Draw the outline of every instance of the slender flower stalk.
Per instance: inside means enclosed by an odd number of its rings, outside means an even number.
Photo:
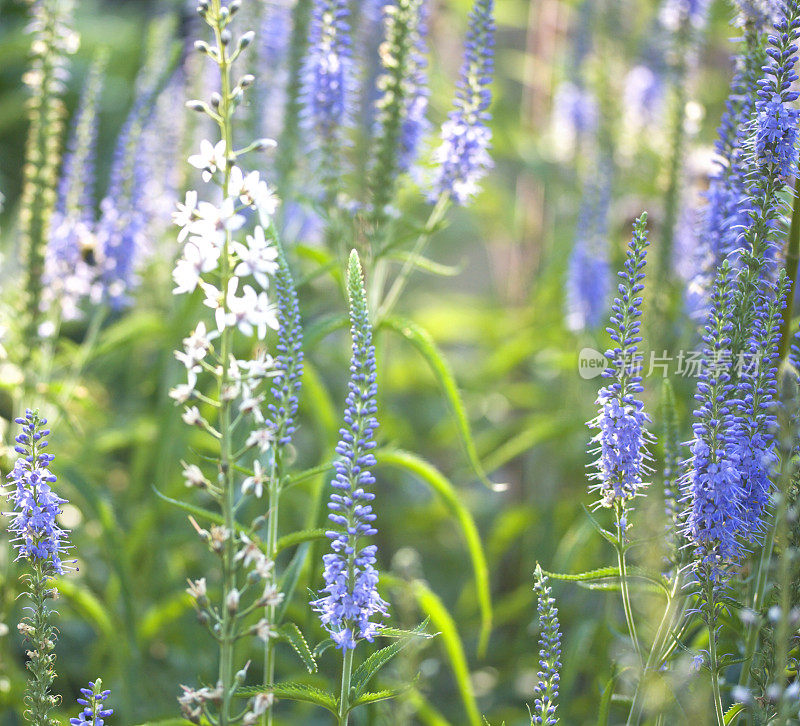
[[[425,69],[427,62],[425,58],[426,9],[425,0],[398,0],[397,3],[384,5],[385,40],[381,48],[382,75],[378,79],[378,88],[381,94],[376,104],[378,128],[372,173],[372,224],[379,231],[386,219],[387,207],[393,199],[397,174],[408,170],[415,159],[421,136],[425,129],[428,94]]]
[[[208,115],[218,126],[219,137],[215,144],[204,139],[199,152],[188,159],[206,183],[213,185],[222,200],[218,205],[200,199],[197,191],[190,191],[174,215],[184,250],[174,269],[175,294],[192,293],[199,288],[205,293],[204,304],[213,311],[213,329],[209,332],[202,320],[176,356],[186,369],[187,381],[169,394],[181,405],[193,400],[214,414],[209,422],[197,405],[184,407],[183,421],[207,433],[218,450],[215,481],[196,465],[185,465],[186,485],[208,491],[219,508],[222,523],[206,531],[196,525],[199,536],[219,558],[221,592],[213,605],[204,577],[188,584],[201,620],[219,645],[217,684],[213,688],[187,689],[179,699],[184,715],[196,722],[205,717],[219,726],[256,723],[272,705],[271,693],[260,693],[243,712],[236,704],[236,692],[247,676],[247,664],[237,670],[235,644],[243,637],[256,634],[264,643],[277,635],[272,621],[262,618],[253,626],[246,621],[253,612],[273,612],[282,599],[275,580],[274,563],[250,537],[237,531],[237,514],[251,496],[263,497],[265,479],[258,460],[273,449],[275,430],[264,414],[265,388],[273,372],[273,361],[262,349],[252,361],[234,357],[236,338],[265,340],[268,329],[279,329],[276,310],[267,297],[270,277],[278,270],[278,253],[271,240],[277,200],[258,172],[246,172],[239,163],[246,153],[275,145],[263,138],[240,150],[234,147],[234,113],[255,78],[245,74],[234,86],[232,66],[255,37],[248,31],[235,40],[230,26],[240,4],[225,5],[219,0],[199,0],[198,12],[213,34],[214,45],[198,40],[194,46],[217,66],[220,76],[219,92],[212,95],[210,102],[190,101],[188,107]],[[235,483],[244,456],[256,457],[252,474],[241,482],[241,497]],[[254,230],[243,241],[233,235],[246,225],[245,211],[249,211]],[[209,378],[215,392],[209,396],[200,390],[201,379]],[[252,426],[246,438],[240,428],[245,424]],[[246,530],[256,531],[261,515]]]
[[[387,605],[377,592],[378,573],[375,567],[377,548],[374,544],[364,545],[363,540],[377,533],[372,505],[375,495],[366,489],[376,482],[369,468],[375,465],[374,449],[376,445],[373,435],[378,423],[375,417],[377,389],[375,355],[361,265],[357,254],[354,250],[349,258],[348,275],[352,344],[351,374],[341,438],[336,450],[340,458],[335,463],[336,474],[329,503],[329,519],[334,526],[327,534],[331,541],[332,552],[323,556],[325,587],[312,605],[336,645],[343,652],[343,672],[339,716],[340,726],[347,726],[350,711],[349,696],[354,650],[359,640],[373,641],[380,629],[380,620],[387,616]]]
[[[46,252],[56,200],[57,173],[60,161],[62,128],[65,113],[62,100],[67,74],[67,56],[77,50],[78,37],[70,28],[72,9],[72,0],[30,0],[33,65],[24,78],[32,92],[27,106],[30,125],[26,148],[20,220],[20,231],[25,262],[26,320],[25,335],[29,344],[23,363],[23,369],[27,368],[32,350],[38,337],[42,314],[43,278]]]
[[[104,726],[106,719],[113,715],[113,709],[106,707],[105,702],[110,694],[110,690],[102,690],[102,681],[98,678],[94,682],[90,682],[88,687],[81,688],[82,697],[77,699],[77,703],[84,707],[78,717],[69,719],[71,726]]]
[[[797,59],[797,40],[800,35],[800,4],[795,0],[786,0],[782,5],[782,15],[774,24],[776,33],[770,35],[766,51],[768,59],[758,83],[755,117],[748,143],[748,161],[752,167],[747,179],[747,193],[750,201],[749,222],[740,240],[740,263],[743,269],[738,279],[736,326],[733,337],[733,349],[738,352],[745,348],[752,327],[760,293],[759,280],[773,277],[778,239],[776,232],[783,224],[783,215],[780,194],[785,187],[787,178],[794,174],[797,162],[798,120],[800,113],[793,105],[800,94],[791,88],[798,77],[794,70]]]
[[[29,645],[27,667],[30,672],[24,698],[26,707],[25,718],[35,726],[57,726],[57,722],[49,714],[60,699],[50,691],[55,675],[54,665],[57,630],[51,621],[52,612],[47,602],[56,595],[51,579],[56,575],[62,575],[75,565],[71,562],[64,562],[62,556],[68,550],[67,532],[58,525],[57,519],[65,500],[57,496],[50,486],[57,480],[49,469],[54,457],[45,452],[49,432],[46,419],[39,418],[38,412],[27,410],[24,417],[17,418],[16,423],[22,426],[22,432],[17,436],[15,449],[20,456],[8,478],[12,488],[7,498],[13,507],[9,529],[14,535],[12,542],[17,552],[17,560],[27,563],[27,572],[22,576],[27,586],[26,595],[31,602],[28,616],[17,627]]]
[[[354,73],[350,32],[350,11],[346,0],[315,0],[309,30],[308,51],[304,67],[303,92],[306,125],[312,134],[312,140],[318,151],[326,206],[330,207],[335,200],[338,186],[337,181],[340,173],[341,149],[345,142],[344,129],[350,124],[354,89]]]
[[[540,630],[539,643],[539,663],[538,682],[534,690],[534,706],[531,716],[531,725],[556,726],[559,720],[556,714],[560,679],[561,636],[557,610],[548,579],[538,564],[534,573],[534,589],[537,595]]]
[[[643,478],[649,471],[647,464],[649,457],[646,447],[652,437],[644,427],[649,419],[636,395],[642,391],[640,370],[642,358],[637,346],[641,342],[640,323],[645,260],[648,243],[646,232],[647,216],[644,212],[635,223],[624,269],[620,274],[619,295],[612,306],[611,326],[608,330],[617,347],[605,352],[610,364],[602,375],[614,381],[600,390],[597,401],[599,414],[587,424],[598,432],[591,440],[591,452],[600,455],[594,464],[596,471],[589,477],[597,482],[590,489],[599,493],[598,506],[613,508],[617,532],[614,544],[617,554],[623,605],[632,644],[641,662],[642,656],[629,595],[625,554],[627,549],[626,536],[629,502],[640,493],[645,485]]]
[[[272,452],[267,519],[267,557],[274,562],[277,556],[277,545],[281,483],[284,474],[286,449],[291,445],[296,426],[295,418],[297,414],[299,393],[303,368],[302,332],[298,299],[291,273],[282,248],[278,245],[278,269],[275,278],[278,323],[279,323],[275,362],[276,375],[273,379],[271,391],[274,400],[268,406],[273,432],[274,447]],[[265,644],[264,686],[274,683],[275,659],[274,638],[267,638]],[[276,625],[277,602],[273,601],[266,606],[265,620],[271,627]],[[272,724],[272,710],[268,709],[263,716],[266,724]]]
[[[84,88],[79,108],[74,121],[62,167],[45,266],[46,296],[57,300],[60,314],[67,319],[80,318],[79,302],[90,296],[95,279],[94,259],[96,252],[96,240],[94,226],[94,201],[95,161],[98,125],[97,111],[107,54],[101,53],[94,61]]]
[[[493,16],[495,0],[475,0],[470,16],[463,63],[454,103],[455,107],[442,128],[442,143],[436,153],[437,173],[429,198],[434,203],[447,192],[458,205],[466,205],[479,190],[479,182],[492,165],[492,160],[489,154],[492,133],[487,124],[490,118],[489,108],[492,99],[491,86],[494,69],[494,47],[495,25]]]
[[[573,249],[569,259],[566,286],[566,325],[571,331],[593,330],[599,327],[608,312],[612,283],[608,255],[608,210],[611,194],[610,170],[604,165],[598,179],[586,183],[579,212]]]

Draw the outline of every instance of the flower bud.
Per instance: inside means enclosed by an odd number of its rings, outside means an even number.
[[[226,606],[229,612],[232,614],[236,613],[238,611],[240,599],[240,592],[235,588],[228,593],[226,600]]]
[[[220,39],[223,46],[227,46],[230,44],[232,37],[230,31],[224,28],[220,35]]]
[[[244,33],[239,40],[239,50],[243,50],[251,44],[255,37],[255,33],[253,31],[249,31]]]

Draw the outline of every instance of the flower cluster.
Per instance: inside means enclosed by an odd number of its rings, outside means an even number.
[[[704,26],[707,19],[709,0],[665,0],[661,8],[659,16],[661,23],[670,31],[675,32],[684,27],[695,29],[700,29]]]
[[[610,173],[600,173],[598,181],[593,180],[586,183],[577,222],[575,240],[568,264],[566,287],[566,326],[574,331],[597,329],[608,311],[611,282],[608,254],[607,227],[608,210],[611,194]]]
[[[47,420],[40,418],[37,412],[27,410],[24,417],[17,418],[15,422],[22,426],[22,432],[17,435],[15,450],[20,454],[11,473],[7,477],[13,488],[7,496],[13,507],[9,529],[14,535],[13,543],[17,552],[17,559],[24,559],[43,565],[45,575],[64,574],[67,564],[62,561],[62,556],[68,548],[67,532],[58,525],[57,519],[65,500],[56,495],[51,486],[56,480],[49,467],[54,457],[44,451],[50,431],[46,428]]]
[[[531,723],[543,726],[554,726],[559,722],[556,713],[560,678],[561,636],[558,615],[547,576],[543,572],[538,564],[534,574],[535,579],[534,587],[538,600],[537,606],[540,626],[539,645],[539,661],[538,682],[534,689],[534,705],[531,715]]]
[[[347,0],[314,0],[313,11],[309,35],[309,48],[304,67],[304,82],[303,91],[305,99],[306,123],[314,131],[317,143],[324,147],[340,142],[339,133],[349,120],[351,98],[354,84],[349,20],[350,14]]]
[[[494,0],[476,0],[470,15],[468,32],[465,45],[465,55],[455,101],[455,108],[442,128],[442,143],[436,152],[436,161],[439,167],[430,198],[434,202],[446,194],[451,195],[454,201],[461,205],[467,204],[479,189],[479,182],[492,163],[489,151],[491,140],[491,131],[487,124],[492,95],[490,88],[494,67],[494,45],[495,25],[493,17]]]
[[[80,688],[82,696],[77,699],[78,704],[84,707],[78,717],[69,719],[71,726],[104,726],[105,719],[113,715],[113,709],[106,707],[104,704],[110,694],[110,690],[102,690],[102,683],[100,679],[89,683],[89,687]]]
[[[712,291],[711,305],[703,335],[705,365],[697,387],[696,397],[700,405],[694,412],[693,437],[690,443],[690,457],[684,462],[684,474],[681,482],[682,502],[688,506],[682,535],[692,544],[697,574],[716,588],[721,582],[730,565],[739,561],[743,553],[739,536],[743,529],[741,486],[735,425],[736,408],[733,399],[734,386],[727,367],[713,364],[729,355],[731,345],[733,292],[730,267],[726,261],[721,268]]]
[[[643,214],[635,223],[633,235],[628,247],[624,271],[620,272],[619,295],[612,306],[611,326],[608,330],[617,347],[605,352],[610,364],[602,375],[614,381],[600,390],[597,400],[600,412],[588,425],[599,432],[591,440],[592,452],[600,455],[595,463],[596,470],[590,477],[597,482],[591,487],[600,494],[600,505],[611,507],[617,502],[625,502],[640,493],[649,457],[646,447],[651,435],[644,429],[649,418],[643,410],[643,404],[634,395],[642,391],[640,371],[642,357],[636,350],[640,340],[640,322],[644,271],[648,241],[646,235],[647,214]]]
[[[754,331],[749,341],[749,350],[757,364],[740,378],[736,394],[739,411],[737,426],[742,493],[743,538],[755,543],[761,539],[765,528],[764,517],[771,493],[771,478],[778,460],[775,448],[775,431],[777,427],[777,370],[779,341],[788,283],[783,272],[776,286],[765,282],[755,315]]]
[[[298,397],[303,369],[302,332],[298,300],[290,270],[281,249],[279,252],[279,269],[275,277],[275,285],[279,327],[274,369],[275,373],[272,384],[273,403],[269,404],[268,409],[271,415],[275,441],[278,446],[284,446],[290,443],[295,429],[295,418],[298,407]]]
[[[770,37],[770,45],[767,50],[769,62],[765,68],[766,76],[759,81],[758,98],[756,106],[756,114],[754,150],[756,158],[760,163],[776,167],[778,172],[785,177],[794,174],[797,160],[798,120],[800,112],[790,104],[800,96],[798,92],[791,90],[791,84],[799,78],[794,69],[797,59],[797,46],[795,42],[800,34],[800,16],[797,11],[796,3],[787,3],[796,7],[787,7],[788,13],[775,22],[774,27],[779,35]]]
[[[378,423],[375,417],[377,392],[375,355],[361,267],[357,254],[353,251],[350,257],[348,284],[353,345],[347,401],[340,441],[335,451],[342,457],[335,462],[336,476],[332,483],[333,490],[328,506],[331,511],[328,518],[337,528],[328,532],[332,552],[324,556],[324,577],[326,585],[312,605],[338,647],[343,650],[356,648],[357,639],[373,640],[380,626],[374,619],[387,616],[387,605],[377,592],[378,572],[374,567],[377,549],[375,545],[361,546],[362,538],[374,536],[377,532],[373,524],[376,518],[371,503],[375,495],[367,490],[375,481],[369,469],[375,462],[373,451],[376,445],[373,435]]]

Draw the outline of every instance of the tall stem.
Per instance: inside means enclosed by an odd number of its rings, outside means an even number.
[[[269,488],[269,497],[267,519],[267,556],[274,564],[277,552],[277,545],[280,487],[280,468],[278,460],[279,454],[277,448],[273,453],[270,475]],[[264,664],[264,686],[269,686],[274,683],[275,663],[275,652],[273,638],[267,638],[265,643]],[[272,604],[267,607],[266,617],[270,625],[276,625],[276,606]],[[265,726],[272,726],[273,720],[273,710],[270,706],[264,714],[262,722]]]
[[[380,307],[374,306],[377,311],[376,320],[380,321],[388,316],[402,293],[413,269],[434,231],[448,209],[450,200],[449,194],[443,194],[439,199],[433,209],[409,256],[384,299]]]
[[[625,556],[624,533],[622,522],[623,510],[621,505],[617,505],[615,509],[617,532],[617,541],[616,546],[620,578],[620,588],[626,620],[630,636],[641,666],[644,662],[638,638],[631,604],[627,578],[627,569]]]
[[[792,334],[792,322],[798,267],[800,263],[800,176],[795,183],[795,189],[794,202],[791,223],[786,253],[786,274],[789,282],[783,320],[778,358],[778,363],[784,360],[788,351]]]
[[[339,726],[347,726],[349,718],[349,709],[350,711],[349,697],[354,653],[354,649],[349,648],[345,648],[343,655],[343,663],[341,689],[339,708]]]
[[[715,620],[711,617],[708,622],[709,640],[709,652],[712,690],[714,702],[716,718],[718,726],[724,726],[724,712],[722,704],[719,680],[719,670],[716,646],[716,637]]]
[[[219,726],[229,726],[233,685],[234,616],[226,605],[228,596],[235,588],[235,570],[234,566],[235,546],[234,536],[235,530],[235,492],[231,462],[232,450],[231,400],[226,394],[229,375],[229,361],[232,350],[232,329],[226,325],[221,332],[221,371],[219,375],[219,400],[220,448],[219,485],[222,493],[221,500],[222,512],[227,536],[222,553],[223,590],[222,595],[222,627],[220,638],[219,680],[222,687],[222,702],[219,717]],[[219,54],[219,64],[221,79],[221,102],[219,112],[219,126],[221,136],[225,143],[226,154],[229,160],[233,149],[230,64],[226,43],[222,43],[221,0],[213,0],[214,26],[213,30]],[[228,313],[227,289],[231,276],[230,255],[231,233],[226,231],[221,257],[221,285],[223,310]],[[223,194],[228,193],[231,165],[227,160],[224,171]]]

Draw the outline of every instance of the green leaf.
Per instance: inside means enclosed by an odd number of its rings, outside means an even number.
[[[492,608],[488,565],[476,524],[469,510],[463,503],[454,486],[440,471],[420,457],[405,451],[393,449],[382,449],[375,453],[379,465],[393,466],[410,472],[425,481],[442,500],[458,521],[466,542],[472,566],[474,582],[481,616],[481,629],[478,646],[479,655],[485,653],[492,625]]]
[[[608,726],[608,722],[610,715],[611,703],[614,695],[615,687],[618,675],[614,674],[608,681],[605,687],[599,704],[599,708],[597,726]]]
[[[737,703],[732,705],[730,709],[725,713],[724,718],[724,722],[725,726],[729,726],[735,722],[740,714],[744,712],[746,708],[745,704]]]
[[[481,726],[481,717],[472,688],[469,670],[463,646],[455,622],[447,609],[438,596],[422,581],[407,582],[388,573],[381,573],[381,580],[387,585],[408,589],[414,597],[419,607],[429,618],[435,630],[439,631],[439,636],[452,671],[470,726]]]
[[[557,580],[578,582],[590,586],[594,589],[612,589],[616,583],[603,583],[602,580],[615,580],[619,578],[619,570],[617,566],[609,566],[581,573],[573,574],[544,572],[547,576]],[[669,589],[661,577],[642,568],[631,566],[627,568],[629,577],[643,580],[659,588],[669,595]]]
[[[286,478],[282,486],[284,490],[299,484],[303,483],[320,475],[327,473],[332,467],[332,462],[326,462],[326,463],[310,468]]]
[[[400,262],[405,263],[411,260],[415,268],[434,275],[442,277],[453,277],[459,275],[463,270],[463,264],[457,265],[446,265],[435,261],[420,255],[415,255],[408,251],[404,250],[398,250],[388,254],[386,258]]]
[[[303,530],[291,533],[282,537],[277,540],[276,547],[278,553],[288,548],[305,542],[326,539],[325,529],[312,529],[310,530]]]
[[[439,350],[431,335],[423,328],[412,321],[392,317],[388,317],[381,322],[381,326],[389,328],[409,341],[427,361],[442,390],[454,416],[463,446],[473,470],[483,484],[493,491],[506,491],[508,484],[496,484],[491,482],[481,463],[472,435],[468,417],[453,373],[449,365]]]
[[[378,671],[405,648],[417,634],[422,634],[427,624],[427,620],[411,632],[385,647],[371,654],[353,673],[351,684],[352,693],[356,699],[364,692],[369,682]]]
[[[339,416],[329,394],[324,385],[316,368],[306,355],[304,360],[303,383],[304,394],[301,399],[301,406],[317,425],[321,439],[320,445],[333,450],[337,439],[339,427]]]
[[[315,658],[319,658],[322,654],[335,645],[334,641],[330,638],[326,638],[316,645],[313,652]]]
[[[310,350],[330,334],[338,330],[347,328],[349,323],[349,319],[347,315],[339,314],[334,314],[323,318],[309,325],[304,328],[303,338],[306,348]]]
[[[290,700],[314,704],[326,709],[337,716],[338,698],[333,694],[308,684],[297,682],[281,682],[264,686],[239,688],[235,694],[244,698],[254,697],[260,693],[272,693],[278,699]]]
[[[292,621],[280,627],[279,632],[280,638],[289,643],[302,660],[309,673],[315,673],[318,669],[317,664],[305,638],[297,625]]]
[[[350,710],[362,705],[372,704],[381,701],[395,698],[408,690],[409,686],[402,686],[404,687],[389,688],[374,692],[365,692],[352,701],[350,705]]]
[[[587,508],[582,504],[585,513],[595,530],[603,536],[613,546],[617,547],[617,540],[616,536],[602,526]]]
[[[119,637],[119,633],[107,614],[103,605],[97,597],[87,589],[79,587],[73,581],[66,578],[56,578],[55,583],[56,589],[65,599],[69,601],[77,613],[93,624],[97,632],[110,642]]]
[[[412,704],[416,710],[416,716],[419,721],[427,726],[451,726],[449,721],[438,711],[429,702],[416,688],[410,688],[406,695],[406,700]]]
[[[276,623],[281,623],[289,603],[297,586],[303,566],[306,557],[310,547],[310,542],[304,542],[296,551],[292,559],[280,578],[280,591],[284,594],[284,598],[278,607],[275,619]]]
[[[202,519],[207,520],[219,525],[224,525],[224,520],[221,514],[210,511],[198,506],[172,498],[162,493],[153,484],[152,489],[159,498],[193,515]],[[241,531],[247,531],[238,526],[236,527]]]
[[[192,599],[187,592],[178,592],[153,606],[142,616],[137,628],[137,636],[140,643],[148,643],[159,632],[169,624],[175,621],[194,605]]]

